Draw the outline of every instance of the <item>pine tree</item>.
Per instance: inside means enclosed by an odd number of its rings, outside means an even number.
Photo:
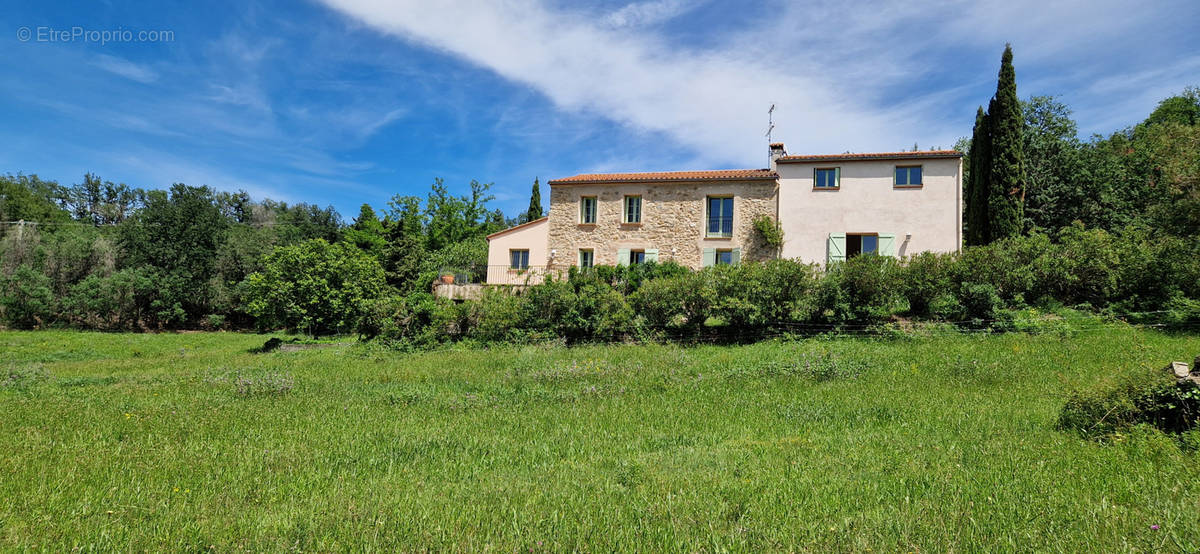
[[[987,116],[981,105],[977,111],[977,115],[971,141],[968,162],[968,174],[966,198],[966,244],[971,245],[980,245],[988,243],[988,177],[990,173],[990,162],[989,125]]]
[[[990,130],[990,148],[988,196],[989,241],[1018,235],[1022,232],[1025,177],[1023,159],[1023,120],[1016,89],[1015,74],[1012,64],[1012,51],[1010,45],[1006,45],[999,74],[996,94],[991,103],[987,114]]]
[[[532,186],[529,208],[524,216],[524,222],[534,221],[543,217],[543,210],[541,202],[540,188],[538,179],[535,176],[535,180]]]

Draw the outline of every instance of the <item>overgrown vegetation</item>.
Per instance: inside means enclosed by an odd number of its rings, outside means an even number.
[[[422,292],[382,302],[364,333],[405,347],[424,347],[464,340],[486,343],[560,339],[568,342],[628,340],[754,340],[784,334],[804,335],[829,332],[888,333],[914,324],[947,323],[960,329],[1023,330],[1038,328],[1037,318],[1062,319],[1057,314],[1075,310],[1188,329],[1200,323],[1200,244],[1184,238],[1156,237],[1145,230],[1130,229],[1120,235],[1073,225],[1051,237],[1041,234],[1003,240],[956,254],[923,253],[903,261],[877,256],[861,256],[825,269],[788,260],[714,267],[695,272],[671,264],[606,267],[571,272],[567,279],[536,285],[518,296],[495,290],[477,302],[455,303]]]
[[[1057,334],[958,334],[896,341],[855,338],[766,341],[744,346],[607,345],[572,348],[537,346],[399,353],[367,344],[290,352],[254,353],[263,336],[231,333],[135,334],[62,331],[0,332],[0,350],[13,366],[37,375],[22,389],[0,385],[0,550],[199,551],[631,551],[989,552],[994,551],[1196,551],[1200,546],[1200,466],[1182,438],[1147,425],[1128,427],[1100,443],[1058,430],[1059,411],[1072,390],[1089,390],[1124,370],[1155,367],[1200,353],[1200,339],[1095,321],[1066,340]],[[238,373],[255,392],[238,394]]]

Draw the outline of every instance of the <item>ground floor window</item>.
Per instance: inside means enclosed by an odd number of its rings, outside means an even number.
[[[630,250],[629,255],[628,263],[632,265],[645,263],[646,259],[646,254],[644,250]]]
[[[579,266],[582,268],[590,268],[594,266],[594,251],[591,249],[579,249]]]
[[[731,265],[734,263],[733,256],[733,249],[719,249],[716,251],[715,264],[718,265]]]
[[[851,258],[863,254],[878,254],[878,234],[846,234],[846,258]]]
[[[510,251],[510,269],[523,270],[529,268],[529,249],[514,249]]]

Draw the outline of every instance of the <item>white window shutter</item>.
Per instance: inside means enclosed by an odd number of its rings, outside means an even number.
[[[716,253],[714,248],[704,248],[703,251],[702,263],[702,267],[710,267],[715,265],[716,259]]]
[[[841,261],[845,261],[846,237],[844,233],[830,233],[827,244],[827,263]]]
[[[645,262],[658,262],[658,249],[647,249],[644,251],[645,257]]]
[[[731,264],[736,265],[740,263],[740,258],[741,248],[733,248],[731,252]]]
[[[617,252],[617,265],[628,265],[630,256],[630,249],[619,249]]]
[[[880,233],[878,236],[878,254],[888,256],[895,257],[897,253],[896,254],[895,234],[888,234]]]

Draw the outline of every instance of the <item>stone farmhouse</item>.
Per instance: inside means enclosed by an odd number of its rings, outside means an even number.
[[[956,150],[824,155],[787,155],[783,143],[770,144],[770,168],[638,173],[583,174],[551,180],[549,216],[489,235],[488,284],[517,284],[540,281],[545,273],[561,273],[571,266],[614,265],[672,261],[693,268],[780,257],[825,264],[868,253],[901,257],[924,251],[956,252],[962,244],[962,154]],[[785,238],[781,249],[768,246],[752,223],[764,214],[779,222]]]

